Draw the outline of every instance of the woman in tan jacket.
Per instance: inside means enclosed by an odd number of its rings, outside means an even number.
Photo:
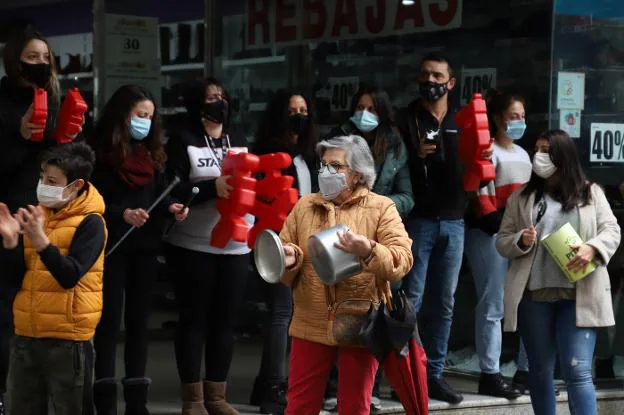
[[[413,262],[411,243],[395,205],[390,199],[370,192],[376,179],[374,159],[365,140],[357,136],[342,136],[318,143],[317,149],[320,159],[319,182],[320,192],[301,199],[287,218],[280,236],[285,248],[287,271],[281,281],[293,288],[294,313],[289,332],[292,340],[286,415],[315,415],[320,412],[326,385],[334,361],[338,358],[339,374],[339,414],[369,415],[372,388],[378,364],[373,356],[365,347],[359,332],[371,304],[378,305],[380,301],[378,292],[389,282],[399,281],[409,270]],[[339,224],[347,225],[351,231],[339,235],[339,248],[359,256],[362,262],[362,272],[333,286],[324,285],[314,270],[306,247],[309,236]]]
[[[556,355],[560,357],[560,365],[567,388],[571,413],[578,415],[596,415],[596,398],[592,378],[592,361],[596,338],[596,328],[615,325],[606,266],[620,243],[620,229],[600,186],[588,182],[579,163],[575,142],[561,129],[544,132],[537,142],[533,165],[533,174],[528,184],[510,197],[497,238],[497,248],[502,255],[513,260],[505,287],[505,330],[514,332],[518,326],[529,358],[529,386],[534,413],[538,415],[555,415],[556,407],[553,379]],[[593,259],[597,264],[597,269],[575,283],[570,282],[539,240],[568,222],[586,243],[571,246],[576,252],[566,266],[571,271],[582,271]]]

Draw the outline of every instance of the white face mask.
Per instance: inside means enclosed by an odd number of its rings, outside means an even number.
[[[48,208],[53,209],[61,208],[69,202],[72,197],[72,193],[66,197],[63,197],[64,190],[68,187],[73,185],[73,182],[64,187],[52,186],[43,184],[40,179],[37,188],[37,198],[40,204]]]
[[[318,175],[319,189],[321,194],[325,200],[330,201],[334,199],[344,190],[348,188],[346,177],[345,173],[338,173],[332,174],[328,168],[324,168]]]
[[[557,170],[557,168],[552,161],[549,153],[539,152],[534,155],[533,164],[532,168],[534,173],[538,176],[544,179],[550,178]]]

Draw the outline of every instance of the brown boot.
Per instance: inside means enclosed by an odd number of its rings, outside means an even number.
[[[209,415],[204,405],[204,395],[201,381],[194,383],[186,383],[182,384],[182,398],[183,402],[182,407],[182,415]]]
[[[214,382],[204,381],[204,397],[205,407],[211,415],[240,415],[240,413],[230,405],[229,405],[225,399],[226,393],[226,382]]]

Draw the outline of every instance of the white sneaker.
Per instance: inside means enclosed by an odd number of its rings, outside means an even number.
[[[331,412],[333,412],[337,410],[337,398],[330,398],[325,400],[323,406],[323,410]]]
[[[382,403],[380,398],[375,396],[374,395],[371,399],[371,403],[370,406],[372,411],[378,411],[382,409]]]

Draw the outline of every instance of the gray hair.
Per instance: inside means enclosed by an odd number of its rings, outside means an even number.
[[[338,149],[346,151],[346,160],[350,170],[361,175],[360,183],[364,185],[370,190],[372,189],[376,179],[376,173],[375,162],[369,146],[365,139],[356,135],[350,135],[346,136],[340,136],[319,142],[316,148],[317,153],[321,158],[328,149]]]

